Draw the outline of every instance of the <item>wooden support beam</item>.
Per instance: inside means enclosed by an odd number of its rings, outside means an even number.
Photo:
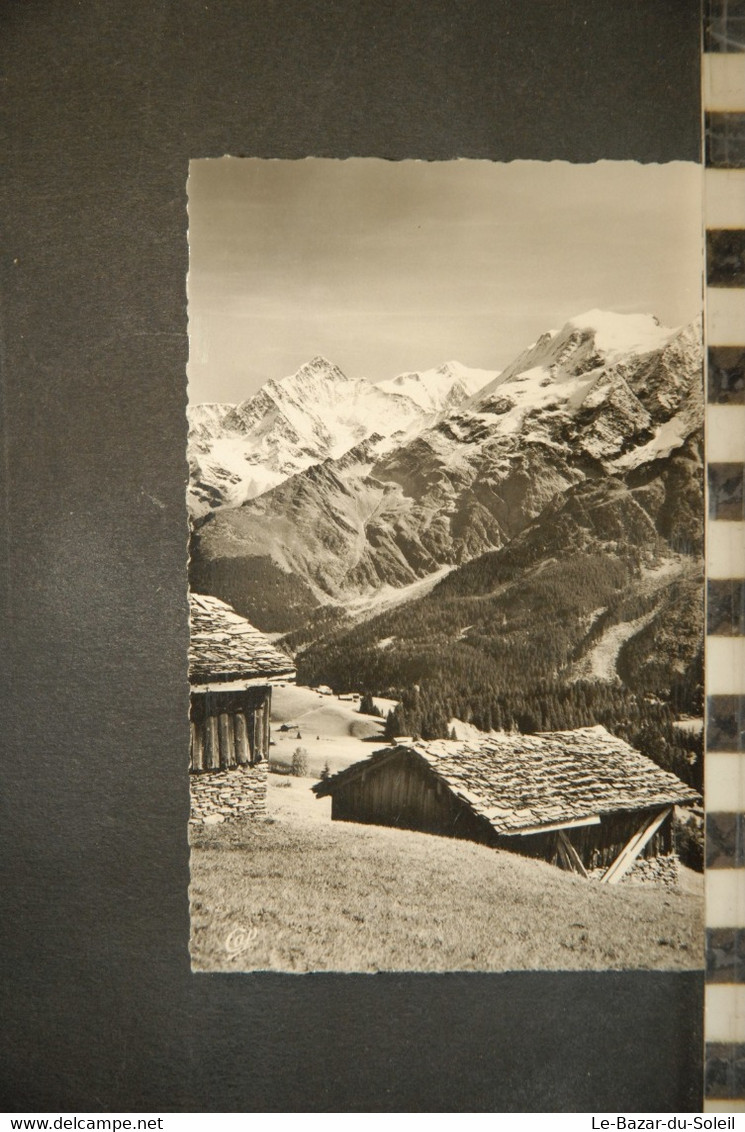
[[[572,871],[571,863],[568,857],[564,843],[557,836],[556,843],[555,841],[556,848],[557,860],[560,866],[567,871]]]
[[[254,708],[250,742],[251,750],[251,761],[253,765],[261,760],[261,740],[263,724],[261,717],[262,705],[258,705]]]
[[[271,689],[269,689],[265,697],[263,708],[264,712],[263,725],[263,736],[261,758],[268,761],[270,744],[270,728],[271,706]]]
[[[662,810],[650,815],[611,864],[601,878],[601,883],[613,884],[618,883],[631,867],[648,842],[672,811],[672,807],[670,806]]]
[[[593,815],[588,817],[579,819],[572,819],[551,823],[546,823],[528,826],[510,832],[509,836],[522,836],[545,833],[563,829],[577,828],[600,824],[601,820],[599,815]],[[490,811],[484,811],[484,815],[488,818],[496,816],[502,811],[494,810]]]
[[[562,829],[557,831],[558,842],[563,848],[572,870],[587,878],[588,874],[576,849]]]

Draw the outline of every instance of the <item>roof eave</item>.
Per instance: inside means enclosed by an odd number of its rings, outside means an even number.
[[[311,788],[318,798],[331,795],[337,787],[355,780],[369,770],[378,768],[388,762],[394,755],[410,748],[399,746],[378,749],[365,758],[345,768],[328,778],[317,783]]]
[[[275,686],[280,683],[287,683],[295,680],[296,676],[295,670],[293,669],[285,673],[280,672],[269,675],[258,675],[249,677],[239,676],[232,674],[222,679],[213,675],[206,678],[190,677],[191,690],[198,692],[236,691],[259,686]]]

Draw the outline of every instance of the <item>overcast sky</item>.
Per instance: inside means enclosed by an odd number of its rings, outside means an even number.
[[[189,394],[191,401],[243,401],[268,379],[289,375],[316,354],[324,354],[349,376],[379,381],[409,370],[432,368],[453,359],[473,367],[501,368],[542,333],[591,308],[655,314],[670,327],[690,321],[701,311],[701,168],[695,164],[642,165],[627,161],[579,165],[557,162],[388,162],[377,159],[278,161],[224,158],[192,161],[189,179]]]

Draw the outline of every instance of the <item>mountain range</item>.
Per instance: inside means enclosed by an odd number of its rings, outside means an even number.
[[[320,357],[238,406],[196,406],[191,413],[190,456],[192,472],[191,586],[226,600],[263,630],[278,635],[296,657],[299,681],[397,698],[393,734],[447,735],[453,718],[478,726],[546,730],[602,723],[700,788],[700,738],[675,721],[701,713],[703,629],[703,415],[701,323],[669,329],[649,315],[624,315],[593,310],[543,334],[502,371],[469,370],[455,363],[375,384],[350,379]]]
[[[376,451],[380,453],[433,423],[442,412],[460,404],[496,374],[488,371],[468,369],[455,361],[422,373],[407,373],[376,385],[362,379],[349,379],[337,366],[318,355],[291,376],[266,382],[256,394],[240,404],[204,403],[189,408],[189,504],[191,516],[198,520],[217,508],[237,506],[315,464],[340,457],[359,442],[376,436]]]
[[[420,374],[407,374],[378,386],[348,377],[319,357],[292,377],[269,383],[241,406],[197,406],[192,410],[190,440],[191,487],[196,529],[192,541],[192,576],[196,582],[229,601],[269,632],[297,628],[315,606],[340,605],[388,589],[398,589],[502,547],[583,484],[634,485],[701,434],[701,327],[664,328],[653,317],[593,311],[543,335],[500,374],[469,370],[454,363]],[[643,507],[639,487],[628,498],[637,521],[651,534],[658,519],[652,513],[654,491],[648,485]],[[687,541],[679,525],[692,518],[686,509],[660,503],[673,542]]]

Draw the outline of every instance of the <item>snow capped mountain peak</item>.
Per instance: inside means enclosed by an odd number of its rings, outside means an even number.
[[[236,409],[235,404],[216,402],[201,402],[187,406],[187,417],[191,429],[215,427],[221,424],[227,414]]]
[[[499,371],[482,369],[482,368],[469,367],[455,360],[447,362],[435,372],[461,381],[469,394],[473,394],[497,376]]]
[[[615,312],[593,309],[570,319],[566,325],[581,330],[592,332],[596,348],[610,361],[622,355],[648,353],[663,347],[681,329],[662,326],[658,318],[650,314],[620,314]]]
[[[427,413],[438,413],[461,404],[478,390],[498,376],[497,372],[468,367],[456,361],[450,361],[430,370],[403,373],[390,380],[377,383],[377,388],[385,392],[407,397]]]
[[[697,386],[700,382],[701,336],[700,325],[678,329],[663,327],[651,314],[623,315],[593,309],[571,320],[553,334],[543,334],[492,382],[473,396],[464,408],[487,425],[490,438],[499,436],[544,443],[554,442],[559,435],[572,435],[571,419],[581,420],[581,430],[574,441],[595,459],[610,461],[623,458],[623,467],[630,467],[628,452],[635,446],[639,462],[653,458],[655,453],[668,453],[698,426],[698,411],[684,411],[684,404],[698,405]],[[633,439],[643,437],[650,444],[633,446]]]
[[[483,404],[498,393],[519,392],[519,399],[527,404],[532,399],[537,404],[571,399],[576,408],[604,368],[662,350],[681,333],[681,328],[663,327],[655,316],[648,314],[622,314],[594,309],[568,320],[560,329],[543,334],[525,350],[492,382],[477,392],[470,405]]]
[[[469,369],[456,361],[422,373],[405,374],[376,386],[363,378],[349,378],[337,365],[318,354],[291,375],[267,381],[257,393],[237,406],[205,405],[190,409],[191,513],[198,518],[219,507],[235,506],[268,490],[289,477],[327,459],[338,459],[375,433],[381,446],[398,443],[434,422],[440,414],[463,403],[473,391],[495,376],[493,372]]]
[[[285,388],[309,381],[315,381],[319,380],[346,383],[351,380],[338,366],[321,355],[316,355],[309,361],[305,363],[293,374],[268,384]]]

